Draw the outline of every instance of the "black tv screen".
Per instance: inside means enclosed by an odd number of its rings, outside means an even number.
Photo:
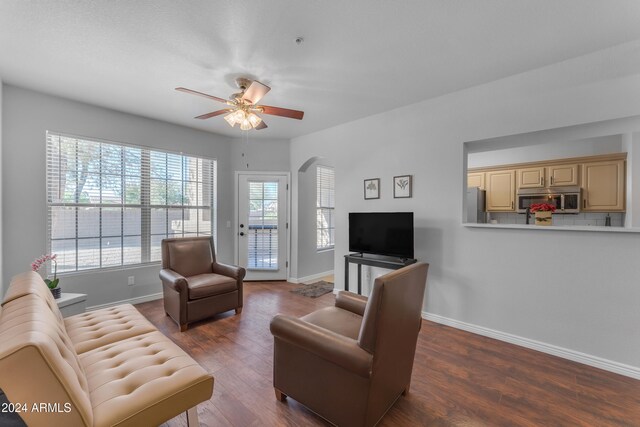
[[[402,258],[413,258],[414,254],[413,212],[373,212],[371,213],[349,213],[349,251],[356,252],[392,256]]]

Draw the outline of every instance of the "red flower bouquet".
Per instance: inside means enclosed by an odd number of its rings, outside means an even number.
[[[556,208],[555,206],[550,204],[545,203],[541,203],[539,204],[532,204],[530,207],[530,212],[534,213],[537,212],[555,212]]]

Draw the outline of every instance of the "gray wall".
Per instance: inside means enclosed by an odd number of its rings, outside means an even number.
[[[226,227],[227,221],[232,221],[234,193],[233,177],[235,148],[240,139],[226,137],[89,105],[12,86],[5,85],[3,103],[3,151],[2,164],[4,217],[2,223],[5,233],[1,242],[12,250],[4,253],[3,260],[5,267],[2,278],[5,283],[15,274],[29,269],[30,262],[46,250],[45,145],[45,134],[47,130],[183,152],[189,154],[218,158],[218,257],[223,262],[233,262],[233,229]],[[162,292],[158,277],[159,265],[112,271],[78,273],[62,277],[61,282],[64,291],[88,293],[88,307]],[[284,159],[276,168],[288,170],[289,158],[288,142],[270,142],[270,156]],[[127,286],[127,276],[135,276],[136,286]]]
[[[574,141],[540,141],[534,145],[504,149],[469,153],[468,158],[468,168],[491,166],[515,163],[522,163],[574,157],[578,157],[614,153],[624,151],[622,147],[622,135],[611,135]]]
[[[232,141],[232,167],[234,171],[283,171],[288,172],[290,168],[289,140],[273,139],[252,139],[250,131],[247,140],[243,136]]]
[[[3,224],[2,220],[3,214],[3,206],[2,175],[3,174],[2,161],[3,143],[2,145],[3,135],[2,127],[3,121],[3,86],[2,79],[0,76],[0,296],[4,296],[4,280],[2,280],[3,276]]]
[[[424,309],[429,314],[604,359],[640,370],[640,309],[639,264],[640,237],[636,234],[519,230],[474,229],[462,227],[462,192],[464,187],[463,142],[636,115],[640,113],[640,65],[630,53],[640,50],[640,42],[634,42],[514,76],[332,128],[291,140],[291,168],[296,171],[309,157],[318,156],[335,159],[337,190],[337,210],[335,265],[337,287],[342,288],[344,269],[341,259],[348,249],[348,211],[415,211],[415,256],[431,264]],[[392,176],[414,174],[414,198],[392,199]],[[363,200],[362,179],[380,177],[382,191],[380,200]]]

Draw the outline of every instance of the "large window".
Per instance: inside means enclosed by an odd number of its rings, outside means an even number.
[[[161,259],[160,244],[162,239],[169,237],[216,235],[216,161],[146,148],[56,134],[47,133],[47,180],[48,244],[50,252],[58,254],[58,272],[65,272],[126,266],[155,262]]]
[[[335,233],[334,230],[335,186],[334,169],[326,166],[317,166],[316,178],[317,196],[317,250],[332,249],[335,243],[334,237]]]

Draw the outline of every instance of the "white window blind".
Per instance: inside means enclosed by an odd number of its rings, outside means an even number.
[[[112,142],[94,140],[47,132],[47,210],[48,246],[49,252],[57,254],[58,272],[66,272],[127,266],[159,261],[161,257],[160,243],[163,238],[172,237],[216,235],[216,186],[217,160],[196,157]]]
[[[248,249],[248,269],[278,270],[278,200],[278,181],[251,181],[249,185],[249,205],[250,209],[248,221],[247,239]]]
[[[334,237],[335,233],[334,217],[335,199],[335,186],[334,169],[326,166],[317,166],[317,175],[316,179],[317,193],[317,249],[320,250],[333,248],[335,243]]]

